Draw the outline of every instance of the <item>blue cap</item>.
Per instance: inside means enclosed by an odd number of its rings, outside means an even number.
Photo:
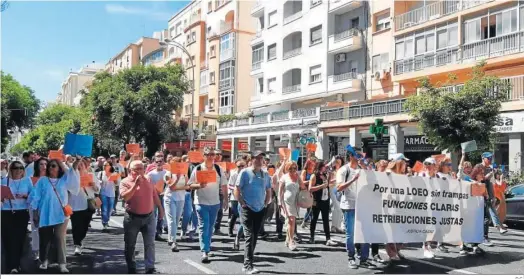
[[[490,152],[485,152],[483,153],[482,154],[482,158],[489,158],[493,157],[493,154]]]
[[[348,144],[346,147],[347,154],[348,153],[349,153],[354,157],[358,159],[360,159],[362,156],[358,153],[356,151],[352,146]]]

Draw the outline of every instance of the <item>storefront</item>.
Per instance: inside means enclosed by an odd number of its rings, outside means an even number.
[[[495,149],[495,163],[509,167],[509,171],[521,171],[524,167],[523,153],[524,151],[524,111],[514,112],[502,113],[495,129],[497,133],[497,139]]]
[[[404,154],[410,161],[410,165],[412,165],[417,161],[423,161],[432,155],[440,154],[442,152],[438,150],[437,151],[435,146],[431,144],[428,139],[425,135],[415,135],[411,136],[404,136]]]

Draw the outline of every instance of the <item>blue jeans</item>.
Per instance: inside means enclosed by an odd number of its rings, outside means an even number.
[[[488,204],[488,208],[490,216],[492,220],[494,226],[497,227],[501,226],[501,223],[499,217],[497,213],[491,204]]]
[[[182,234],[185,235],[187,231],[187,228],[190,222],[192,224],[193,228],[196,228],[198,224],[198,220],[196,214],[196,210],[194,210],[194,207],[193,202],[191,196],[191,192],[186,192],[183,212],[182,223]]]
[[[237,243],[244,234],[244,231],[242,223],[242,220],[240,222],[236,237]],[[242,208],[240,203],[238,203],[237,210],[237,214],[241,217],[239,218],[242,219],[242,214]]]
[[[175,200],[175,196],[173,193],[173,196],[164,198],[164,208],[166,208],[166,216],[168,228],[168,241],[176,243],[176,240],[178,224],[183,212],[185,202],[184,200],[178,201]]]
[[[360,258],[361,262],[367,260],[369,256],[369,248],[370,250],[369,244],[361,244],[360,255],[355,255],[354,232],[355,212],[354,208],[349,210],[343,210],[345,220],[346,234],[346,251],[347,249],[349,259]]]
[[[161,235],[163,232],[163,219],[158,218],[158,212],[159,214],[158,208],[159,207],[155,206],[155,219],[157,220],[156,225],[156,235]],[[159,195],[160,202],[165,212],[164,201],[163,202],[164,195]]]
[[[195,206],[197,213],[199,226],[199,237],[200,247],[201,251],[206,253],[210,252],[211,246],[211,241],[213,233],[214,225],[218,214],[218,210],[220,210],[220,204],[212,205],[201,205],[197,204]]]
[[[107,197],[109,196],[102,195],[101,197],[102,205],[101,207],[102,211],[102,223],[103,225],[107,225],[110,219],[111,214],[114,204],[114,197]]]

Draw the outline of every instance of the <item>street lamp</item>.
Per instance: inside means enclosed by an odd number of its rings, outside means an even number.
[[[193,147],[194,139],[193,133],[193,129],[194,103],[195,81],[195,66],[191,57],[191,55],[185,47],[181,44],[177,42],[169,40],[170,39],[165,39],[164,42],[160,42],[161,47],[162,46],[172,46],[181,49],[188,57],[190,61],[192,69],[192,74],[191,103],[190,128],[190,134],[189,132],[190,140],[190,144],[191,148]],[[168,52],[169,54],[169,49]],[[187,78],[187,73],[186,76]]]

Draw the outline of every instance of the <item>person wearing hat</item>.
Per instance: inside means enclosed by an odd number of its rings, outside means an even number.
[[[369,251],[369,243],[361,244],[361,249],[357,252],[355,248],[354,237],[355,214],[356,198],[356,183],[360,175],[360,171],[358,168],[358,160],[360,156],[350,144],[346,148],[346,155],[347,163],[338,170],[336,176],[336,188],[338,192],[342,192],[340,207],[343,211],[346,229],[346,247],[349,259],[348,265],[350,269],[357,269],[359,266],[366,267],[374,266],[368,261]]]
[[[244,257],[244,265],[242,270],[248,274],[257,274],[259,271],[253,267],[254,252],[256,245],[259,232],[264,220],[265,212],[265,208],[269,203],[271,196],[271,183],[269,174],[262,169],[265,153],[257,150],[254,154],[253,166],[243,170],[239,173],[239,183],[236,185],[234,193],[235,197],[242,208],[241,212],[242,216],[241,220],[244,231],[245,238]]]

